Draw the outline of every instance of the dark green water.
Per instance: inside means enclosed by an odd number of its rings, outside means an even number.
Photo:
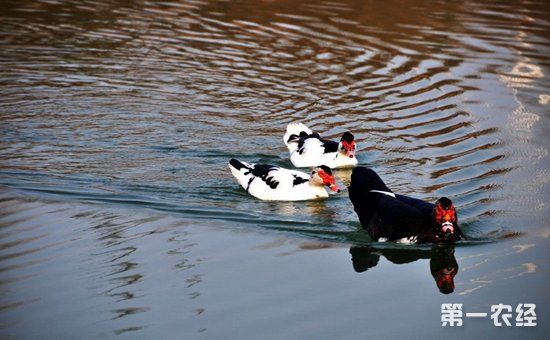
[[[180,2],[54,1],[2,1],[0,9],[0,337],[13,338],[88,338],[121,336],[131,338],[359,338],[447,336],[538,337],[548,334],[549,250],[549,193],[550,7],[543,1],[452,2],[432,1],[184,1]],[[230,157],[291,167],[282,138],[287,123],[299,120],[332,139],[349,129],[357,136],[359,164],[375,168],[394,191],[430,200],[444,195],[453,198],[467,240],[451,249],[373,244],[361,229],[345,192],[320,202],[262,202],[249,197],[232,178],[226,164]],[[441,327],[440,303],[463,303],[465,312],[489,312],[492,304],[537,303],[538,327],[495,328],[491,319],[464,319],[464,327]],[[441,267],[453,267],[453,259],[458,266],[452,294],[441,294],[433,274]],[[350,171],[337,171],[340,184],[348,183]]]

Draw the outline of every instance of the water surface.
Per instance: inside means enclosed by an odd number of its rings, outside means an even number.
[[[218,1],[144,2],[143,1],[3,1],[0,19],[0,176],[2,208],[0,238],[1,334],[14,337],[105,336],[222,336],[356,337],[417,334],[482,332],[495,336],[542,335],[548,290],[549,184],[548,158],[550,15],[546,2],[497,1],[492,3],[427,1]],[[325,136],[336,139],[348,129],[358,138],[360,164],[374,168],[394,191],[430,200],[446,195],[454,200],[467,241],[453,250],[459,267],[452,295],[442,295],[430,270],[432,248],[376,246],[361,229],[345,192],[322,201],[273,203],[251,199],[233,179],[226,165],[230,157],[291,167],[282,139],[286,124],[298,119]],[[439,327],[439,304],[454,301],[481,312],[496,303],[538,303],[541,325],[533,330],[514,328],[495,333],[490,320],[475,320],[457,331]],[[380,321],[380,310],[400,320],[414,314],[407,322]],[[350,170],[336,172],[341,184],[348,184]]]

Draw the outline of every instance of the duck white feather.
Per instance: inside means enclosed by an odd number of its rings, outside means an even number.
[[[297,122],[288,124],[286,132],[283,139],[289,151],[291,161],[294,166],[301,168],[325,165],[331,168],[354,167],[358,162],[355,156],[355,150],[356,146],[353,135],[348,132],[344,133],[340,142],[333,141],[322,139],[318,133],[313,133],[308,127],[301,123]]]
[[[307,135],[311,135],[313,132],[306,126],[302,123],[298,122],[288,123],[285,135],[284,134],[283,140],[289,151],[291,153],[297,150],[298,146],[298,138],[290,138],[295,135],[295,136],[299,137],[300,135],[304,133]]]
[[[319,198],[328,197],[328,193],[324,186],[326,185],[335,191],[341,191],[336,186],[330,169],[324,166],[313,170],[311,176],[303,172],[281,168],[280,167],[264,164],[252,164],[233,159],[229,160],[229,167],[233,175],[244,189],[253,196],[262,200],[291,201],[307,200]]]

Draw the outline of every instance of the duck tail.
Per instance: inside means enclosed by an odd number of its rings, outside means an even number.
[[[249,179],[252,175],[252,170],[254,167],[253,165],[245,162],[242,162],[236,159],[230,159],[229,163],[229,167],[233,175],[241,185],[245,188],[248,184]]]
[[[283,138],[285,144],[291,153],[297,149],[299,140],[301,136],[306,136],[312,134],[312,131],[306,126],[302,123],[298,122],[294,122],[287,125],[286,133]]]

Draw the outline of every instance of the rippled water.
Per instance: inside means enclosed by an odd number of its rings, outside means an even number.
[[[182,278],[166,267],[155,269],[158,259],[144,260],[158,252],[185,253],[185,244],[178,244],[181,223],[215,256],[223,256],[223,238],[249,245],[248,237],[226,236],[226,231],[268,232],[279,237],[333,247],[370,245],[370,238],[361,231],[346,192],[324,201],[279,203],[252,200],[233,179],[226,164],[230,157],[291,167],[282,139],[286,124],[298,119],[325,136],[336,139],[347,129],[359,139],[358,162],[376,169],[394,191],[431,200],[443,195],[454,199],[470,247],[457,247],[459,259],[477,258],[501,269],[474,269],[474,278],[458,277],[459,293],[485,291],[504,273],[519,272],[512,289],[525,285],[523,277],[531,275],[539,302],[548,297],[548,205],[550,175],[548,169],[550,10],[544,1],[498,1],[493,3],[426,1],[186,1],[181,2],[49,1],[4,1],[0,6],[0,182],[3,186],[0,257],[3,317],[5,334],[23,335],[20,320],[39,304],[50,308],[57,300],[45,303],[44,296],[27,296],[30,289],[49,291],[54,286],[40,285],[30,273],[36,261],[52,261],[52,281],[57,267],[70,285],[90,280],[89,287],[111,286],[84,298],[91,290],[71,292],[92,309],[109,310],[125,321],[135,314],[157,317],[155,307],[175,292],[161,283]],[[105,334],[147,334],[145,321],[118,327],[115,320],[101,331]],[[103,305],[103,298],[126,294],[116,289],[141,281],[142,276],[154,277],[141,291]],[[264,251],[240,252],[224,265],[236,267],[248,257],[260,257],[258,266],[273,264]],[[47,245],[101,241],[85,256],[79,248],[59,248],[60,256]],[[94,334],[90,323],[105,325],[104,317],[81,316],[74,325],[87,325],[86,334]],[[505,302],[507,285],[496,287],[493,303]],[[149,299],[137,307],[117,306],[137,296]],[[307,277],[308,257],[301,255],[295,265],[305,269],[300,275]],[[74,256],[83,262],[68,269],[62,259]],[[291,336],[311,336],[317,333],[306,326]],[[143,253],[139,260],[128,261],[126,257],[139,248]],[[340,182],[348,183],[350,171],[337,171]],[[315,250],[313,258],[326,262],[325,253]],[[332,307],[341,301],[333,295],[324,307]],[[256,308],[274,307],[277,302],[270,300]],[[526,249],[534,254],[524,260],[519,254]],[[389,276],[400,267],[384,266]],[[343,266],[351,270],[347,249]],[[242,273],[242,282],[258,282]],[[282,241],[283,253],[294,247]],[[92,262],[90,273],[79,266]],[[37,316],[32,325],[42,325],[44,320]],[[273,280],[278,285],[289,283],[284,278]],[[268,325],[272,328],[285,321],[278,319]],[[256,299],[242,297],[244,306]],[[214,323],[224,318],[208,315]],[[148,296],[149,288],[162,293]],[[166,246],[174,238],[178,247]],[[163,327],[182,332],[180,326]],[[130,218],[138,211],[144,218]],[[74,309],[58,307],[66,314]],[[335,326],[339,334],[350,334]],[[209,225],[225,231],[211,231]],[[49,235],[45,245],[42,232]],[[356,306],[353,312],[366,313]]]

